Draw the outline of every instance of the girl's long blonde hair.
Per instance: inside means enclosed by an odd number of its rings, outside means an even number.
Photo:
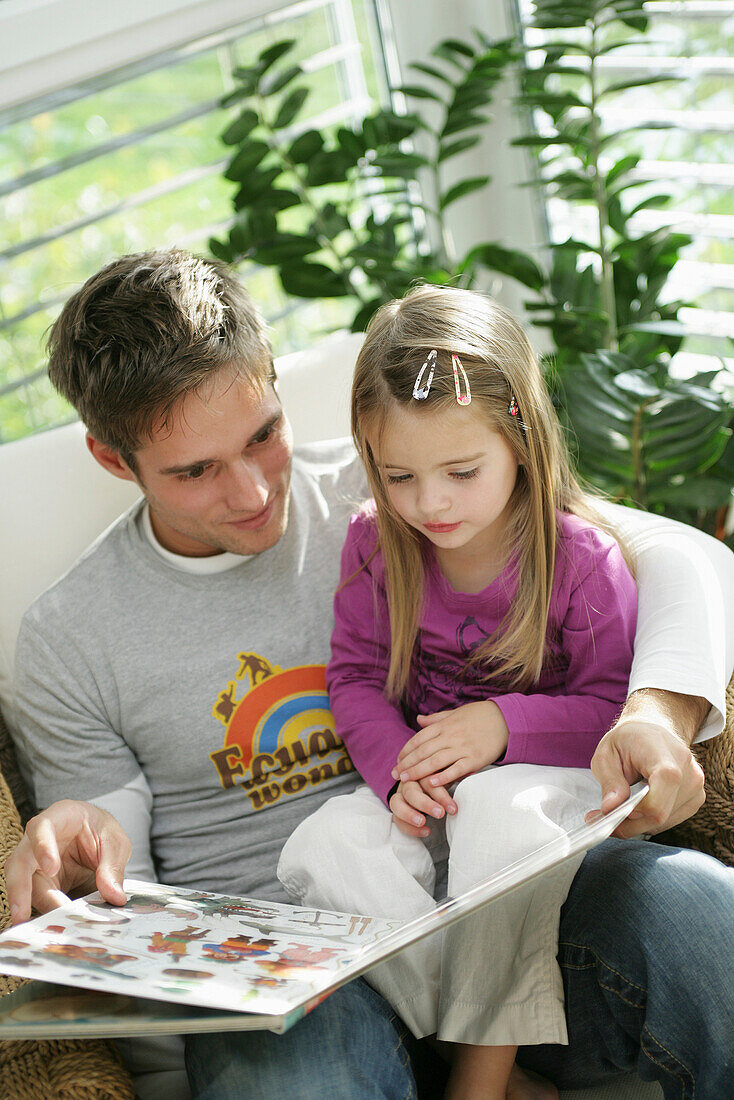
[[[489,428],[500,433],[513,450],[519,469],[511,500],[511,516],[508,537],[518,569],[518,585],[511,609],[495,634],[475,651],[470,661],[480,666],[492,661],[492,675],[504,675],[517,690],[525,690],[538,680],[543,664],[547,624],[555,569],[557,530],[556,510],[575,513],[608,530],[608,525],[595,514],[571,469],[563,435],[530,343],[515,318],[495,301],[474,292],[432,285],[418,285],[403,298],[383,305],[372,318],[355,367],[351,407],[353,440],[363,461],[376,505],[379,545],[384,560],[391,633],[391,657],[386,689],[389,698],[402,698],[407,688],[423,602],[423,538],[393,510],[374,453],[391,408],[398,405],[419,413],[457,406],[451,354],[456,352],[468,376],[472,400],[469,410],[484,412]],[[439,352],[428,398],[418,401],[412,396],[416,377],[430,349]],[[520,414],[513,418],[507,409],[514,394]]]

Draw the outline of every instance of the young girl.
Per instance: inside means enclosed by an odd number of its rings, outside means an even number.
[[[598,787],[588,769],[593,752],[626,700],[636,621],[635,583],[613,536],[601,529],[570,469],[558,423],[530,345],[514,318],[493,301],[468,291],[423,285],[377,311],[355,367],[351,424],[375,500],[352,517],[345,545],[327,680],[336,727],[367,786],[330,801],[296,830],[284,848],[278,873],[288,892],[302,903],[408,919],[433,906],[442,842],[449,841],[448,892],[454,896],[572,827],[598,802]],[[555,961],[559,913],[580,858],[510,894],[370,972],[368,979],[386,996],[416,1036],[432,1035],[455,1044],[448,1097],[555,1097],[555,1088],[530,1082],[513,1067],[517,1045],[567,1042],[561,976]],[[431,833],[428,818],[446,826]]]

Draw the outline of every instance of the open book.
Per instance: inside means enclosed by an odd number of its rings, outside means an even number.
[[[623,805],[590,824],[584,823],[459,896],[445,900],[415,919],[403,921],[340,913],[126,880],[127,905],[111,907],[95,893],[0,934],[0,973],[36,979],[0,1000],[0,1039],[112,1036],[267,1028],[282,1033],[337,988],[420,939],[443,928],[608,837],[648,791],[641,783]]]

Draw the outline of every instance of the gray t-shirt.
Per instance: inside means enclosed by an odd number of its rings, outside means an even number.
[[[349,442],[299,447],[294,458],[288,531],[274,548],[212,576],[191,574],[172,567],[152,548],[141,527],[141,504],[130,510],[80,558],[71,570],[33,604],[22,621],[16,656],[17,718],[23,767],[39,808],[63,797],[90,799],[117,790],[143,774],[153,796],[151,844],[161,882],[271,898],[284,897],[274,873],[282,844],[298,823],[330,796],[352,790],[357,777],[333,726],[324,679],[332,621],[332,601],[349,514],[363,494],[363,475]]]

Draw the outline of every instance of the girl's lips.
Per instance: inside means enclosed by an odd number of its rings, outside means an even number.
[[[258,529],[266,525],[271,517],[275,504],[275,498],[273,498],[262,511],[246,519],[237,521],[230,521],[229,525],[241,530],[249,530]]]
[[[460,522],[448,524],[434,523],[432,524],[428,523],[424,524],[425,529],[435,533],[444,533],[454,531],[460,526]]]

